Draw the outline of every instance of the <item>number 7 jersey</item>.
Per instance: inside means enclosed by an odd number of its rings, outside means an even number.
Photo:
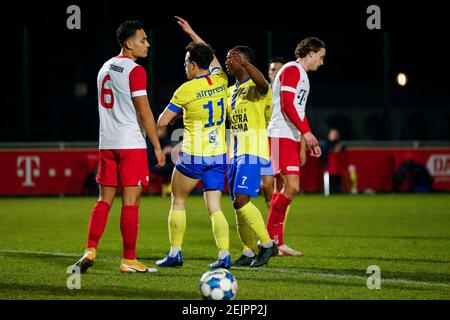
[[[169,109],[177,113],[183,110],[184,134],[182,148],[182,152],[194,156],[210,157],[225,154],[227,150],[225,138],[225,125],[227,101],[227,93],[228,81],[225,72],[221,69],[217,67],[212,69],[210,73],[206,75],[198,77],[186,82],[176,90],[168,106]]]
[[[137,64],[127,56],[118,56],[112,58],[105,63],[99,71],[97,80],[98,92],[98,106],[100,122],[99,139],[99,149],[146,149],[145,134],[140,127],[138,117],[131,97],[147,95],[146,86],[146,74],[145,69]]]

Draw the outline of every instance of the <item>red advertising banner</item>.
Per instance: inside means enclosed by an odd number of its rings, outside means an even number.
[[[98,150],[94,149],[46,150],[31,150],[25,149],[12,151],[0,150],[0,195],[56,195],[60,194],[75,195],[82,194],[85,181],[88,173],[96,168],[98,157]]]
[[[358,192],[370,191],[379,192],[393,192],[393,180],[395,172],[408,160],[412,160],[417,163],[425,166],[433,181],[432,186],[435,191],[450,191],[450,148],[422,148],[418,149],[406,148],[351,148],[337,156],[329,155],[329,168],[343,176],[343,191],[350,191],[348,165],[353,165],[356,171],[357,179],[357,188]],[[301,190],[307,192],[315,192],[323,190],[323,172],[325,169],[323,162],[319,159],[308,157],[307,163],[302,171],[301,179]]]
[[[78,195],[83,194],[85,183],[89,173],[96,169],[98,158],[98,149],[75,149],[57,150],[27,149],[15,150],[0,150],[0,195]],[[405,161],[411,159],[425,166],[433,180],[433,189],[440,191],[450,191],[450,148],[429,148],[413,149],[391,148],[350,148],[342,154],[340,159],[329,159],[336,162],[332,165],[343,175],[343,191],[349,191],[348,172],[348,165],[355,166],[358,182],[357,187],[358,191],[391,192],[393,188],[393,178],[395,173]],[[309,157],[306,165],[302,168],[301,181],[301,190],[305,192],[321,192],[323,188],[323,176],[324,166],[321,160]]]

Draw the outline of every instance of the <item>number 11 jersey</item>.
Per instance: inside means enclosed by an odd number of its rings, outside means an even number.
[[[183,137],[182,152],[192,156],[210,157],[225,154],[227,150],[225,138],[225,126],[227,102],[227,93],[228,81],[225,72],[221,69],[217,67],[212,69],[209,74],[195,78],[186,82],[176,90],[168,106],[169,109],[177,113],[183,111],[184,134]]]

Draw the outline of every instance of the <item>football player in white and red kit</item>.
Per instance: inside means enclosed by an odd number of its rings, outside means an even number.
[[[283,188],[278,192],[273,192],[267,224],[267,228],[272,239],[277,242],[280,255],[302,256],[302,253],[289,247],[284,243],[283,234],[283,227],[287,208],[299,190],[300,158],[301,138],[305,140],[311,156],[321,157],[321,150],[317,140],[311,131],[306,114],[306,104],[310,88],[307,72],[315,71],[322,66],[326,51],[326,44],[318,38],[311,37],[305,39],[299,43],[295,51],[296,60],[285,64],[276,75],[272,88],[273,92],[272,100],[273,106],[272,116],[268,128],[271,150],[271,159],[276,179],[280,179],[279,173],[283,174]]]
[[[116,33],[117,39],[122,49],[119,55],[108,60],[99,71],[97,80],[98,92],[98,106],[100,122],[99,141],[99,160],[98,173],[96,179],[101,188],[98,200],[94,206],[91,214],[88,233],[88,239],[84,256],[75,264],[83,274],[93,265],[96,255],[97,246],[105,228],[109,212],[118,188],[122,187],[122,203],[120,227],[123,241],[123,257],[120,267],[120,272],[149,272],[157,270],[148,268],[136,260],[136,243],[138,231],[138,212],[142,187],[149,184],[148,177],[149,173],[145,138],[145,134],[149,135],[159,166],[164,165],[165,161],[158,138],[154,119],[147,96],[146,72],[144,68],[135,62],[139,58],[147,57],[149,44],[141,22],[137,21],[127,21],[119,26]]]

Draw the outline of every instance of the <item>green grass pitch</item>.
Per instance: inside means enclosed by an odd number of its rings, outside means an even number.
[[[237,279],[239,288],[236,299],[450,299],[450,195],[410,195],[342,196],[298,195],[287,218],[285,237],[286,243],[303,251],[304,257],[274,257],[267,266],[257,269],[230,269]],[[160,268],[156,274],[120,274],[121,240],[119,225],[120,199],[113,206],[105,232],[100,242],[96,263],[81,279],[81,290],[69,290],[66,285],[67,277],[66,268],[80,257],[84,248],[90,211],[96,198],[0,198],[0,299],[201,299],[198,288],[200,278],[217,255],[210,222],[201,196],[189,198],[187,206],[187,228],[183,246],[184,266],[180,268]],[[141,205],[138,247],[138,258],[151,266],[168,251],[167,217],[171,200],[144,195]],[[221,204],[230,226],[230,247],[233,260],[239,257],[241,250],[231,203],[228,197],[224,196]],[[372,265],[380,266],[381,273],[381,289],[367,289],[367,268]],[[266,218],[268,212],[260,196],[254,201]]]

